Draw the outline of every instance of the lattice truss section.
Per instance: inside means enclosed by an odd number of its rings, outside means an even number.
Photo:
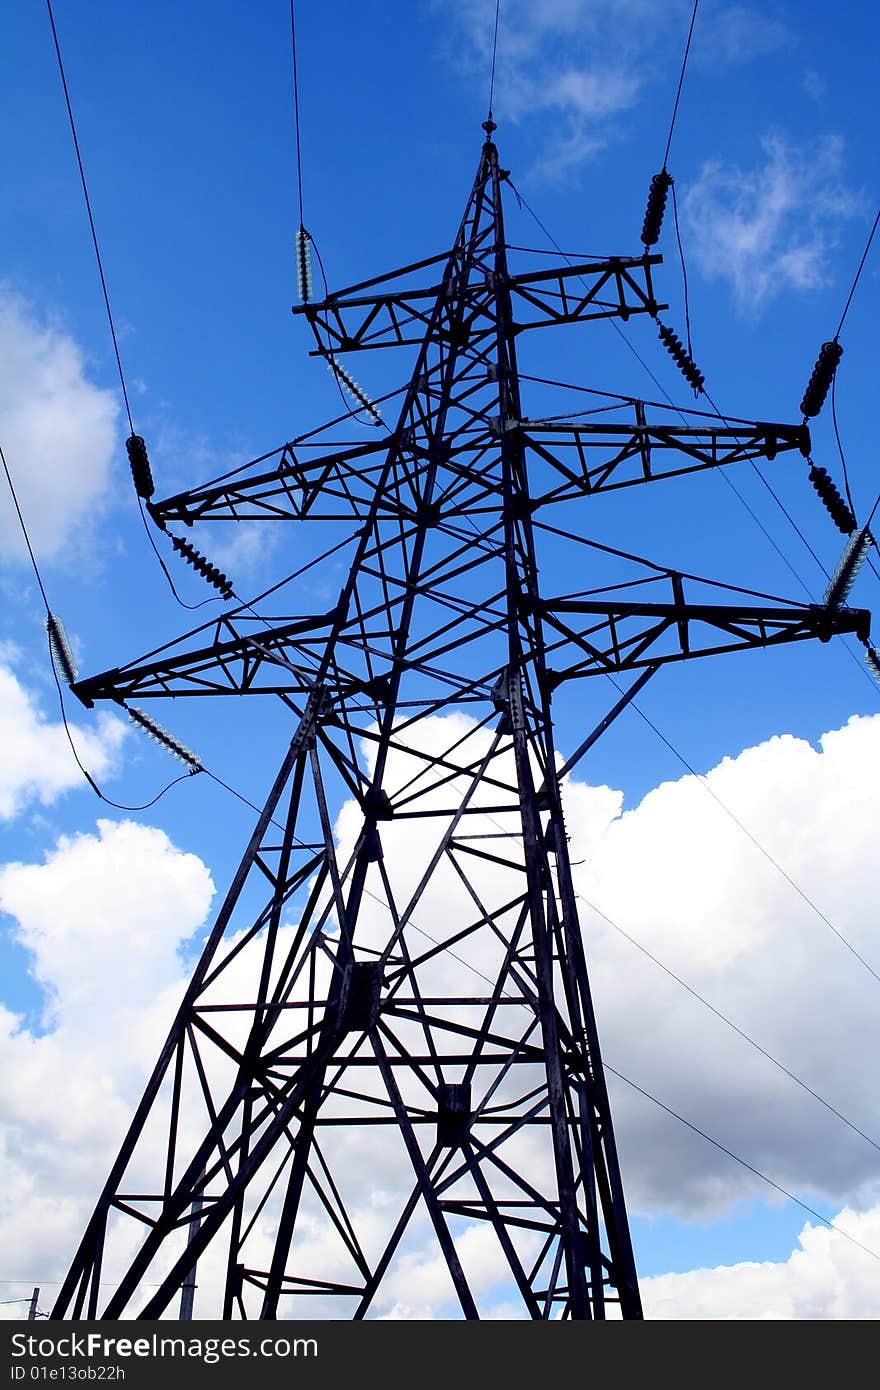
[[[330,364],[353,350],[412,345],[417,355],[409,385],[376,408],[397,418],[365,442],[333,442],[320,430],[205,485],[149,505],[159,527],[219,520],[331,521],[348,526],[349,575],[333,606],[304,616],[283,611],[283,588],[274,593],[271,613],[238,603],[176,643],[73,686],[84,702],[273,694],[289,706],[293,735],[281,767],[57,1302],[54,1316],[174,1316],[174,1296],[198,1283],[203,1317],[363,1317],[388,1309],[387,1289],[405,1287],[408,1252],[431,1237],[451,1304],[478,1318],[501,1287],[527,1318],[640,1317],[639,1292],[578,917],[561,792],[564,777],[629,698],[664,663],[867,630],[867,614],[844,608],[805,606],[700,581],[568,535],[567,589],[540,587],[537,554],[544,521],[558,504],[752,458],[810,451],[802,425],[649,421],[640,402],[598,421],[529,419],[522,411],[516,356],[518,336],[538,326],[657,312],[650,254],[512,276],[507,263],[500,166],[490,132],[452,251],[302,308]],[[554,747],[553,702],[607,673],[622,681],[619,703],[563,764]]]

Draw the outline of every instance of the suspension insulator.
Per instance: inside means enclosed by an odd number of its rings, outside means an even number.
[[[866,650],[865,662],[874,679],[880,684],[880,654],[872,645],[867,645]]]
[[[312,240],[310,235],[303,225],[296,231],[295,248],[298,292],[300,301],[307,304],[313,296],[313,280],[311,246]]]
[[[838,529],[845,535],[851,535],[856,529],[857,524],[854,515],[825,469],[816,467],[811,461],[809,479]]]
[[[705,379],[679,338],[671,329],[660,323],[658,327],[661,341],[681,371],[685,379],[697,395],[702,392]]]
[[[823,343],[802,399],[800,408],[804,417],[815,417],[820,413],[844,350],[836,340]]]
[[[224,598],[229,598],[233,592],[233,585],[226,575],[213,565],[184,538],[176,536],[171,536],[172,544],[175,550],[210,584],[221,593]]]
[[[137,707],[125,706],[127,712],[132,721],[147,732],[154,740],[186,765],[192,774],[203,771],[201,762],[197,755],[157,722],[149,715]]]
[[[152,497],[155,490],[150,464],[144,439],[133,433],[126,441],[126,447],[135,488],[138,496],[146,500]]]
[[[381,415],[376,405],[367,394],[341,364],[331,359],[328,363],[328,368],[336,377],[358,406],[369,414],[375,424],[381,427],[384,423]]]
[[[824,598],[824,603],[827,608],[837,609],[845,604],[855,581],[867,558],[868,553],[874,542],[874,538],[866,525],[853,533],[848,541],[841,558],[828,586]]]
[[[641,236],[642,243],[647,247],[655,245],[659,239],[669,190],[674,181],[665,168],[651,178]]]
[[[61,676],[68,685],[72,685],[77,679],[77,667],[69,641],[60,618],[49,612],[45,621],[52,661],[57,674]]]

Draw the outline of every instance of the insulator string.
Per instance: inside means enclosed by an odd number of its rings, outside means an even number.
[[[75,669],[67,640],[56,614],[51,609],[39,566],[3,448],[0,443],[0,458],[15,510],[44,606],[50,665],[58,696],[62,721],[68,743],[75,761],[82,775],[100,799],[115,808],[128,811],[139,811],[149,809],[169,790],[180,781],[181,777],[175,778],[148,802],[140,805],[127,805],[114,801],[103,792],[82,762],[76,749],[67,717],[63,693],[56,662],[61,665],[63,675],[65,664],[69,664],[71,671],[75,676]]]

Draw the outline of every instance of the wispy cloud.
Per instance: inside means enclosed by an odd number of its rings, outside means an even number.
[[[767,12],[767,6],[760,8],[736,4],[711,10],[701,15],[695,28],[694,55],[696,61],[714,66],[737,66],[778,51],[792,41],[792,36],[784,23]]]
[[[657,0],[524,0],[507,0],[499,40],[494,103],[495,115],[516,123],[540,113],[556,118],[550,136],[543,121],[539,128],[540,151],[535,172],[554,179],[569,173],[601,150],[612,137],[621,118],[638,103],[648,71],[647,55],[654,44],[654,59],[670,47],[666,35],[675,14],[685,14],[687,0],[671,0],[662,7]],[[450,14],[455,37],[454,62],[476,82],[485,79],[487,99],[495,0],[436,0],[436,7]]]
[[[799,147],[781,134],[770,134],[761,140],[762,160],[751,169],[711,159],[704,164],[696,182],[687,192],[684,204],[690,247],[699,267],[708,279],[729,282],[739,312],[755,315],[786,290],[811,291],[830,283],[832,276],[831,257],[842,223],[863,211],[861,196],[846,185],[843,177],[844,147],[841,137],[829,135]]]
[[[680,59],[691,10],[690,0],[508,0],[503,7],[497,59],[494,107],[496,115],[517,122],[540,113],[556,117],[552,133],[542,121],[538,131],[540,150],[536,172],[553,179],[572,172],[620,135],[626,115],[641,101],[653,83],[670,81]],[[743,5],[722,6],[700,19],[693,50],[698,61],[710,54],[714,67],[742,64],[776,51],[789,40],[784,24],[763,11]],[[449,13],[455,37],[453,60],[476,82],[485,79],[487,96],[496,0],[435,0],[435,8]]]

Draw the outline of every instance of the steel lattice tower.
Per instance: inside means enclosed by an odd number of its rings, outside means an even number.
[[[641,402],[623,405],[624,422],[528,420],[521,406],[516,341],[529,328],[657,312],[650,254],[511,274],[502,211],[503,182],[491,122],[453,250],[301,307],[342,382],[341,355],[360,349],[413,345],[417,356],[396,423],[362,444],[326,447],[319,431],[213,483],[149,505],[159,527],[228,518],[349,523],[353,556],[347,580],[330,612],[264,618],[242,603],[176,644],[73,686],[82,701],[272,694],[288,705],[293,737],[55,1306],[53,1317],[160,1317],[181,1294],[180,1317],[192,1316],[194,1280],[219,1292],[204,1314],[272,1319],[323,1310],[336,1317],[365,1317],[415,1223],[432,1233],[464,1318],[480,1317],[482,1280],[472,1272],[474,1244],[490,1252],[526,1318],[602,1318],[614,1303],[625,1318],[641,1317],[640,1297],[581,934],[562,804],[563,778],[661,664],[867,629],[867,614],[833,605],[762,604],[745,590],[733,606],[676,572],[636,562],[637,578],[573,592],[542,591],[536,554],[543,509],[679,474],[811,447],[805,426],[651,423]],[[554,748],[553,699],[599,673],[630,681],[613,707],[564,764]],[[605,552],[575,536],[580,574]],[[364,1194],[374,1166],[381,1202]],[[412,287],[420,272],[438,277],[428,288]]]

